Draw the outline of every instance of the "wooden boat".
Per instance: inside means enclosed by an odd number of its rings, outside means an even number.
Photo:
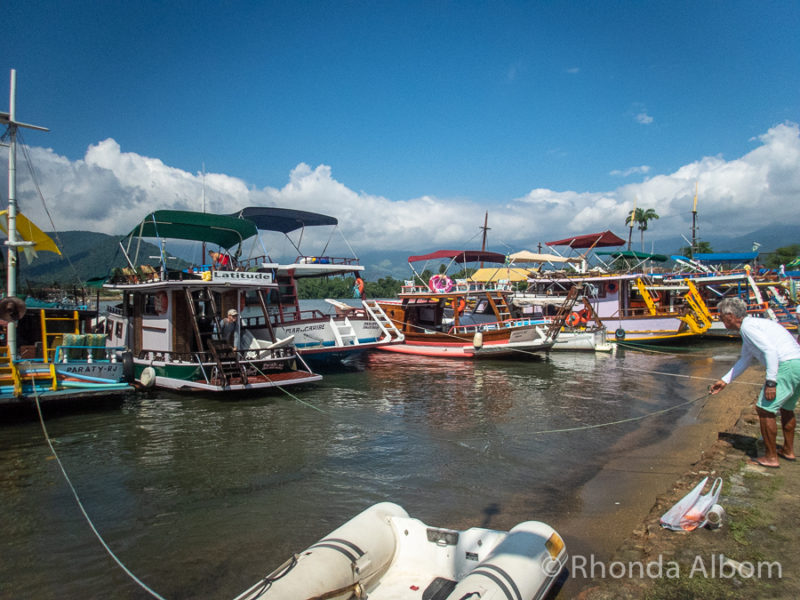
[[[249,270],[222,269],[207,264],[191,265],[181,269],[168,268],[165,246],[167,239],[215,244],[226,251],[257,235],[253,222],[231,217],[184,211],[157,211],[150,214],[126,236],[129,244],[124,249],[130,267],[113,274],[103,287],[122,293],[122,302],[108,310],[106,325],[111,345],[128,347],[133,353],[136,380],[142,385],[182,391],[198,390],[212,392],[256,390],[318,381],[322,378],[310,370],[295,350],[291,338],[278,338],[270,328],[267,294],[278,288],[273,279],[274,264],[261,264]],[[155,237],[161,240],[160,264],[156,266],[140,262],[130,254],[133,242]],[[239,335],[239,348],[219,336],[223,328],[223,316],[232,310],[240,313],[236,330]]]
[[[355,258],[331,256],[325,252],[309,254],[288,235],[300,230],[299,241],[307,227],[338,226],[337,218],[316,213],[273,207],[249,207],[237,212],[234,216],[254,222],[259,231],[282,233],[298,253],[293,263],[278,264],[275,269],[278,290],[272,297],[270,308],[270,326],[278,337],[293,336],[296,349],[306,360],[327,363],[340,361],[359,353],[383,346],[401,343],[404,337],[374,300],[359,298],[359,305],[354,306],[338,300],[327,299],[330,310],[302,310],[298,295],[298,281],[310,278],[351,277],[356,281],[364,269]],[[260,257],[241,261],[244,267],[272,259]],[[265,333],[257,330],[253,334],[260,335]]]
[[[543,598],[561,582],[566,569],[567,553],[563,540],[551,526],[537,521],[527,521],[517,525],[507,532],[473,527],[463,531],[431,527],[411,517],[398,505],[385,502],[369,508],[289,560],[234,600],[291,600],[311,598],[341,600],[368,597],[372,600],[463,600],[469,598],[530,600]]]
[[[413,267],[414,262],[445,260],[463,265],[472,262],[505,262],[505,256],[494,252],[444,250],[425,255],[412,256],[408,259],[418,283],[412,280],[406,282],[396,300],[379,302],[386,314],[405,336],[405,342],[380,349],[400,353],[452,358],[523,357],[548,351],[553,347],[574,300],[566,300],[561,313],[549,324],[529,318],[517,318],[512,312],[511,297],[514,289],[506,281],[480,282],[464,279],[452,279],[446,275],[435,275],[426,283]]]
[[[0,406],[28,406],[32,400],[50,403],[124,395],[134,390],[125,380],[131,373],[130,357],[122,353],[123,348],[107,347],[105,336],[94,334],[90,324],[93,314],[85,310],[64,310],[56,307],[44,308],[29,307],[17,296],[18,253],[20,249],[33,255],[38,251],[61,252],[52,240],[16,209],[16,134],[19,127],[48,131],[44,128],[17,122],[14,114],[16,77],[12,69],[10,92],[10,113],[0,113],[0,123],[9,127],[9,209],[2,212],[3,230],[8,234],[6,295],[0,302]]]

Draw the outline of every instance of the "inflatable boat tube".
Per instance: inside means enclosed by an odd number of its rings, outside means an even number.
[[[408,517],[406,511],[396,504],[385,502],[370,507],[299,554],[241,595],[235,600],[294,600],[321,597],[331,600],[345,600],[352,597],[357,597],[387,570],[395,553],[397,541],[390,521],[391,517]]]

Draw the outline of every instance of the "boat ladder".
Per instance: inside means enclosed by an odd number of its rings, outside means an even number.
[[[366,311],[378,325],[382,332],[384,341],[404,341],[404,334],[398,329],[394,323],[375,300],[364,300],[362,303]]]
[[[501,293],[496,293],[496,296],[491,292],[487,292],[487,296],[490,304],[493,308],[496,314],[498,321],[504,321],[509,319],[511,315],[510,310],[506,301],[506,297]]]
[[[332,316],[330,322],[337,347],[341,347],[351,345],[359,345],[359,341],[354,329],[348,317],[345,317],[343,323],[338,323]]]

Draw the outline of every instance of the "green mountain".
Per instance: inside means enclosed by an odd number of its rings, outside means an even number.
[[[37,257],[29,264],[21,251],[18,263],[19,274],[18,287],[26,291],[29,287],[80,286],[93,277],[102,277],[108,275],[113,267],[123,267],[127,265],[119,243],[119,237],[105,234],[85,231],[69,231],[56,234],[49,233],[61,250],[62,256],[49,252],[39,252]],[[143,244],[140,253],[147,255],[158,255],[159,249],[151,244]],[[2,270],[5,275],[5,255]]]

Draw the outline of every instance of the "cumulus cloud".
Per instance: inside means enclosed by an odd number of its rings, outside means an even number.
[[[635,115],[635,119],[638,123],[642,124],[647,125],[652,123],[654,119],[649,115],[648,115],[646,111],[641,111]]]
[[[622,236],[635,197],[640,208],[655,208],[661,218],[648,229],[648,238],[673,237],[690,230],[692,205],[697,182],[702,223],[714,223],[714,234],[740,235],[775,222],[791,223],[800,221],[795,207],[800,193],[800,129],[796,123],[778,124],[753,141],[755,148],[743,156],[728,161],[719,156],[701,158],[671,173],[658,175],[608,191],[581,192],[535,189],[496,208],[468,200],[425,196],[409,199],[395,199],[353,190],[336,180],[330,165],[297,164],[282,187],[256,188],[237,178],[217,173],[191,173],[165,165],[161,160],[125,152],[110,138],[90,147],[82,160],[71,161],[46,148],[28,149],[53,222],[52,226],[25,168],[18,166],[18,193],[21,209],[44,229],[97,231],[112,234],[124,234],[149,212],[159,209],[200,210],[204,192],[207,212],[227,213],[246,206],[279,206],[324,213],[338,218],[342,233],[359,254],[376,250],[423,251],[433,247],[478,246],[485,211],[489,208],[490,239],[493,249],[535,248],[537,243],[572,235],[612,229]],[[620,175],[649,172],[644,166],[621,171]],[[3,162],[8,150],[0,149]]]

